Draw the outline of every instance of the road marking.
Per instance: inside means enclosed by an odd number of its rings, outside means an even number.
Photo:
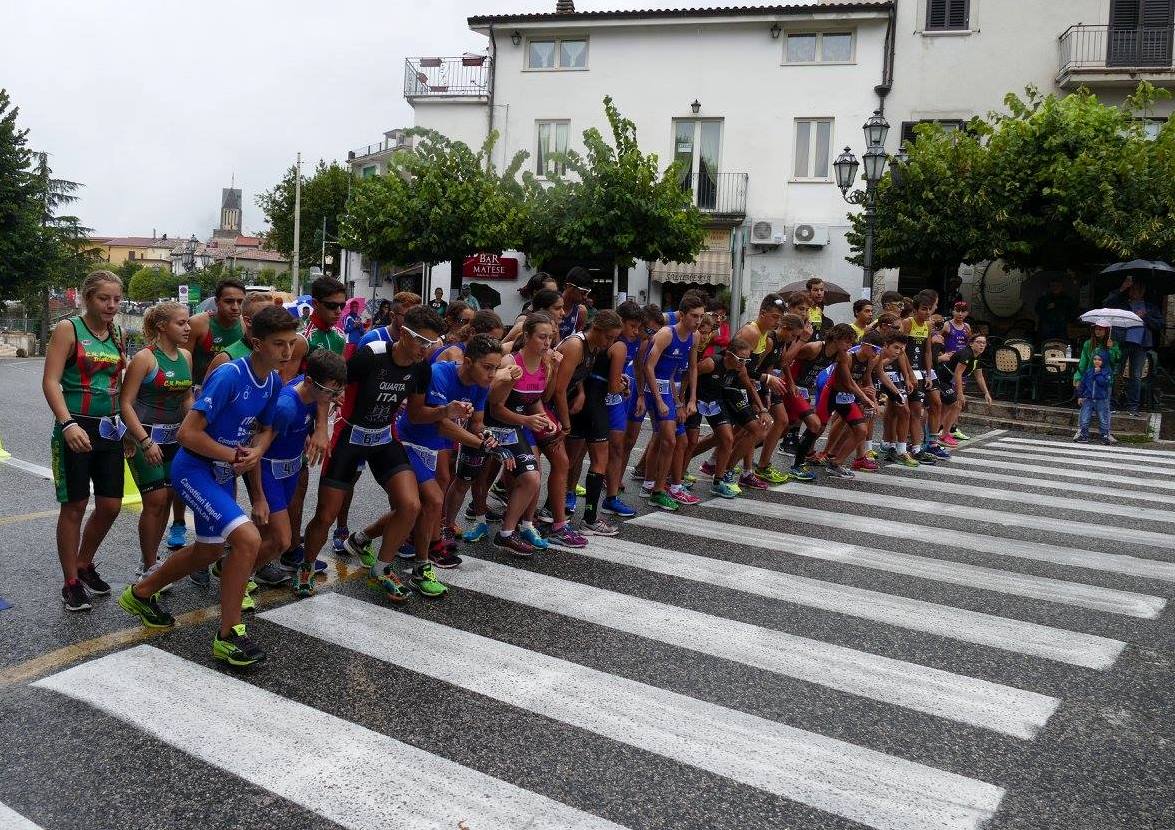
[[[1175,563],[1142,558],[1124,554],[1112,554],[1044,543],[1033,542],[949,529],[949,538],[952,546],[972,551],[1133,576],[1175,582]],[[911,525],[907,522],[821,510],[758,500],[734,500],[716,499],[705,503],[706,507],[738,513],[745,513],[819,525],[826,527],[900,540],[911,536]],[[1137,598],[1145,595],[1126,594]],[[945,560],[929,560],[939,564]],[[756,536],[764,532],[756,529]]]
[[[1077,444],[1070,442],[1017,438],[1011,436],[1001,439],[1001,443],[1012,443],[1017,445],[1055,447],[1068,449],[1074,452],[1089,453],[1096,455],[1126,455],[1137,456],[1142,459],[1171,460],[1175,461],[1175,452],[1169,451],[1143,449],[1137,446],[1124,444],[1110,445],[1102,445],[1094,443],[1086,444]]]
[[[1017,529],[1043,530],[1056,534],[1127,543],[1133,546],[1148,546],[1170,551],[1173,539],[1172,534],[1050,517],[977,508],[971,505],[902,497],[873,491],[849,490],[824,486],[815,492],[801,485],[792,484],[772,487],[772,491],[791,498],[807,496],[831,502],[865,505],[925,516],[953,518]],[[1175,563],[1170,569],[1171,579],[1175,581]],[[1067,509],[1081,509],[1072,501]]]
[[[932,481],[902,474],[894,475],[895,470],[888,466],[886,475],[861,479],[872,486],[892,487],[972,497],[982,499],[1054,508],[1070,511],[1091,511],[1096,515],[1111,515],[1143,521],[1175,523],[1175,511],[1130,506],[1089,499],[1086,488],[1067,488],[1067,496],[1052,496],[1029,492],[1012,491],[940,481]],[[827,480],[820,480],[815,485],[829,490],[832,484]],[[918,470],[940,470],[948,467],[935,465],[918,468]],[[1024,479],[1009,477],[1011,481],[1028,485]],[[963,476],[973,480],[976,475],[968,473]],[[1110,490],[1113,495],[1121,495],[1121,490]],[[791,484],[789,492],[797,492],[795,486]],[[773,491],[780,491],[780,487],[772,487]]]
[[[1085,467],[1091,467],[1097,470],[1110,470],[1135,473],[1134,482],[1141,486],[1153,486],[1154,480],[1149,476],[1160,477],[1170,477],[1173,471],[1150,464],[1134,464],[1089,458],[1072,458],[1046,454],[1042,452],[1025,452],[1016,447],[1014,453],[1010,453],[1011,447],[998,448],[998,443],[984,447],[967,449],[967,453],[987,457],[1020,459],[1046,462],[1051,465],[1060,464],[1079,465]],[[1099,474],[1088,470],[1086,476],[1094,476]],[[1066,467],[1071,472],[1081,472],[1071,467]]]
[[[347,721],[143,644],[64,671],[33,684],[86,703],[194,757],[271,792],[341,826],[361,830],[375,827],[454,828],[467,821],[474,828],[567,828],[617,830],[618,825]]]
[[[46,467],[22,460],[15,457],[0,459],[0,463],[26,472],[47,480],[53,481],[53,474],[51,469]]]
[[[1005,453],[986,453],[997,457],[991,458],[968,457],[962,454],[955,454],[950,462],[951,466],[977,467],[987,469],[1001,469],[1034,474],[1046,474],[1055,481],[1059,479],[1075,482],[1079,485],[1098,483],[1107,483],[1120,484],[1135,488],[1145,487],[1154,490],[1175,491],[1175,481],[1168,481],[1160,479],[1141,479],[1136,476],[1128,476],[1056,467],[1051,464],[1025,464],[999,459],[1010,457]],[[1135,497],[1133,490],[1124,490],[1122,496],[1129,498]],[[984,452],[978,448],[967,451],[974,453]],[[1025,457],[1017,454],[1015,458]],[[1049,457],[1047,461],[1056,461]]]
[[[1092,495],[1105,496],[1118,501],[1125,498],[1169,506],[1173,503],[1171,495],[1159,495],[1115,487],[1103,487],[1083,482],[1079,484],[1062,482],[1052,479],[1033,478],[1022,475],[1002,474],[973,469],[961,469],[956,465],[962,461],[962,456],[956,456],[950,465],[925,465],[907,470],[890,464],[886,473],[941,476],[963,479],[969,481],[984,481],[1050,490],[1092,503],[1087,497]],[[1013,491],[1003,491],[1013,498],[1029,494]],[[1100,511],[1107,502],[1096,502]],[[1148,508],[1157,513],[1169,512]]]
[[[44,830],[40,826],[27,819],[0,801],[0,828],[4,828],[4,830]]]
[[[1126,646],[1124,642],[929,602],[691,554],[685,552],[616,539],[593,537],[591,545],[574,553],[586,557],[712,586],[717,573],[736,569],[739,577],[736,591],[796,605],[814,608],[961,641],[1092,669],[1108,669]],[[696,533],[697,527],[728,528],[733,526],[686,517],[652,514],[659,517],[645,526]],[[739,542],[754,544],[743,528],[738,528]],[[760,546],[773,551],[779,549],[766,542]]]
[[[56,509],[54,510],[41,511],[0,517],[0,526],[26,522],[44,518],[57,517],[60,511]]]
[[[1048,446],[1027,447],[1001,440],[985,446],[988,448],[1004,450],[1008,455],[1018,455],[1024,452],[1030,452],[1036,455],[1045,455],[1076,464],[1085,464],[1091,461],[1102,463],[1110,463],[1125,469],[1131,469],[1175,473],[1175,460],[1137,455],[1120,452],[1109,454],[1095,454],[1086,452],[1083,445],[1067,448]]]
[[[448,584],[532,607],[860,696],[1025,739],[1034,737],[1060,704],[1056,698],[720,617],[531,572],[521,581],[519,569],[468,556],[462,568],[446,574]]]
[[[637,748],[877,828],[893,830],[975,830],[993,816],[1005,792],[999,787],[676,693],[333,593],[264,613],[262,617],[308,635]]]

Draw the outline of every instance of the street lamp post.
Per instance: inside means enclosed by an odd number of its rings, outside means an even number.
[[[865,207],[865,238],[863,256],[862,298],[871,299],[874,270],[873,255],[876,196],[876,186],[883,176],[887,159],[884,146],[890,126],[878,110],[862,125],[867,145],[861,163],[847,146],[833,164],[836,182],[846,202]],[[863,161],[865,188],[850,191]]]

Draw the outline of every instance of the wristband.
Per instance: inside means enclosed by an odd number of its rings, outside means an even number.
[[[139,447],[144,451],[148,450],[155,443],[148,433],[142,440],[138,442]]]
[[[72,417],[64,422],[60,425],[62,433],[68,428],[72,426],[80,428],[80,425]]]

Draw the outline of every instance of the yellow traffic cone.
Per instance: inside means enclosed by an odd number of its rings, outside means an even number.
[[[142,504],[142,497],[137,487],[128,463],[125,459],[124,462],[124,492],[122,502],[123,506],[132,505],[138,505]]]
[[[11,454],[4,449],[3,444],[1,439],[0,441],[0,460],[8,459],[11,458]]]

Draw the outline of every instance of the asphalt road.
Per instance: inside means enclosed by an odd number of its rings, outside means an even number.
[[[51,487],[35,470],[0,464],[0,593],[13,607],[0,612],[0,828],[376,828],[753,828],[1036,829],[1175,828],[1175,629],[1170,602],[1175,595],[1175,453],[1127,447],[1088,447],[992,433],[961,449],[950,464],[799,485],[626,521],[621,536],[521,565],[484,546],[469,549],[447,600],[390,609],[333,556],[331,583],[312,600],[293,602],[284,591],[269,591],[250,630],[270,652],[269,662],[245,674],[224,671],[209,658],[215,590],[180,584],[166,601],[185,623],[163,636],[145,637],[107,597],[86,615],[61,610]],[[39,361],[0,361],[0,441],[20,461],[47,466],[49,417],[39,392]],[[134,570],[136,513],[126,510],[99,556],[100,571],[119,591]],[[378,512],[382,494],[366,480],[355,498],[353,526]]]

